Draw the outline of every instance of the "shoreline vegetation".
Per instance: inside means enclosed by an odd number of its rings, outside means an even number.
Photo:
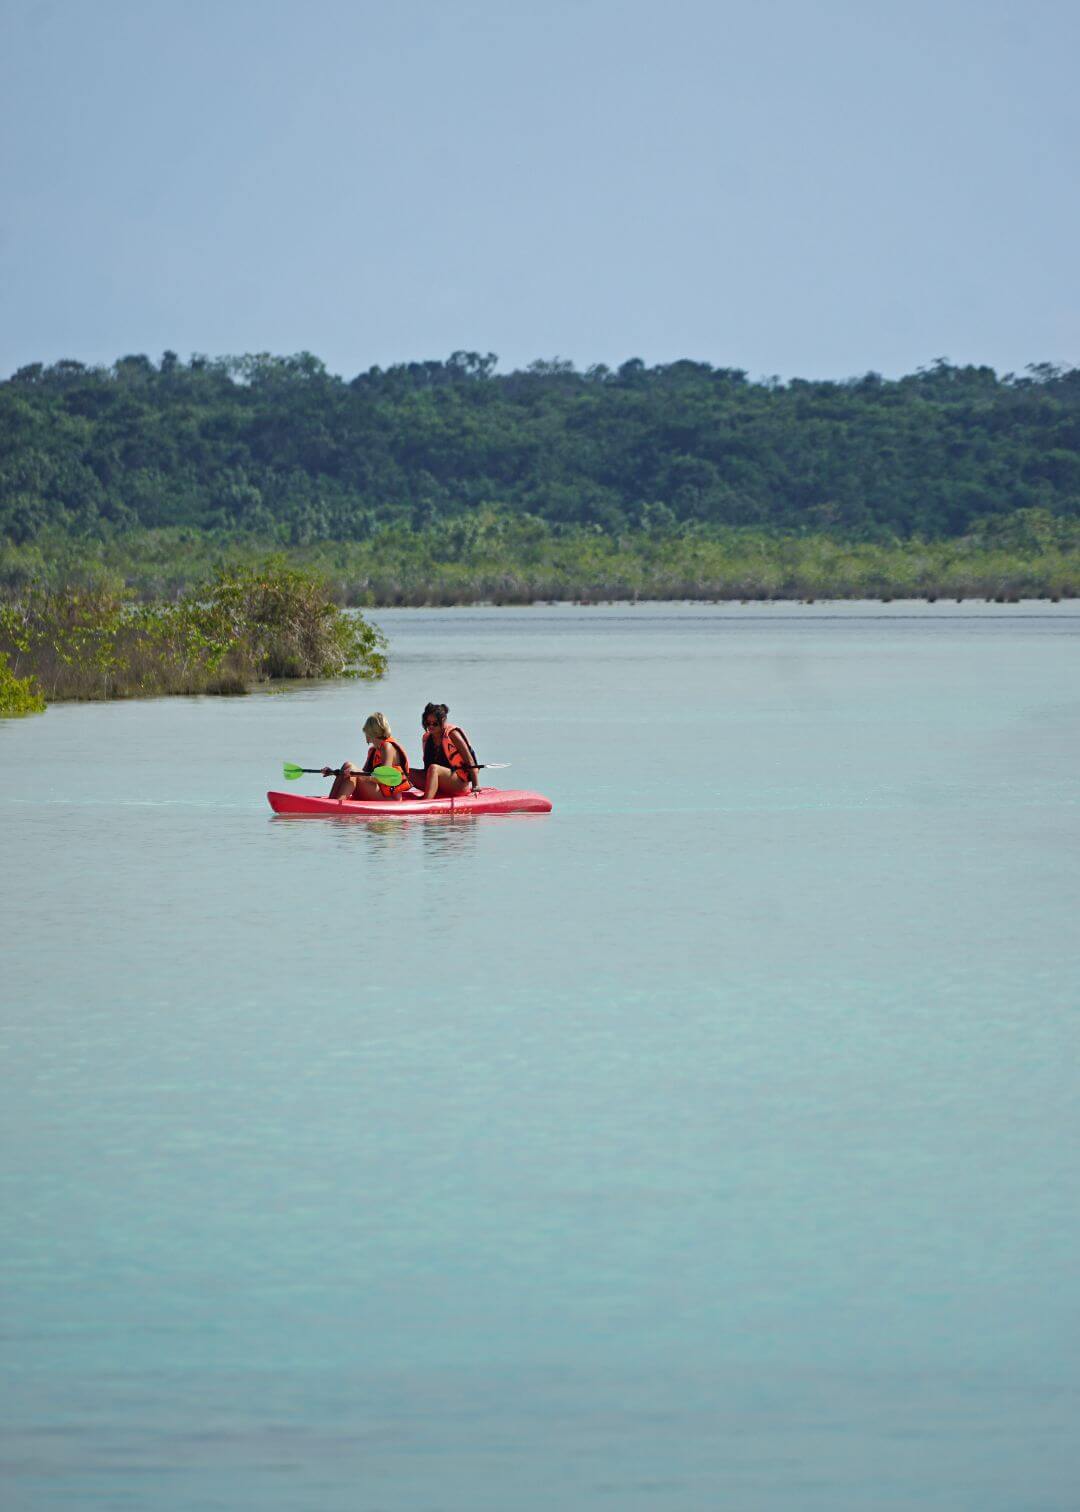
[[[967,599],[1060,601],[1080,595],[1080,370],[1040,363],[1019,375],[938,361],[894,381],[873,373],[843,381],[749,379],[745,371],[692,361],[579,369],[558,357],[500,374],[495,355],[458,351],[444,361],[410,362],[340,378],[310,353],[232,357],[124,356],[110,367],[31,363],[0,384],[0,712],[39,708],[41,699],[120,697],[169,692],[240,692],[259,678],[382,674],[386,645],[353,609],[551,602]]]
[[[1033,511],[1000,519],[975,538],[885,545],[743,530],[630,535],[614,540],[594,530],[553,536],[492,515],[473,521],[474,535],[455,547],[434,529],[405,538],[387,531],[366,542],[324,542],[267,558],[267,542],[242,538],[226,542],[189,530],[136,531],[91,545],[64,537],[27,546],[0,545],[0,717],[40,712],[49,701],[199,693],[240,694],[261,680],[349,676],[376,679],[386,670],[386,638],[358,612],[364,608],[665,601],[981,600],[1002,603],[1080,598],[1080,527]]]
[[[109,699],[170,694],[243,694],[255,683],[266,680],[349,676],[370,679],[382,677],[386,666],[386,642],[381,632],[358,614],[346,614],[328,597],[323,580],[276,560],[254,566],[222,569],[209,581],[167,603],[139,603],[112,585],[97,583],[52,587],[35,584],[0,606],[0,717],[41,712],[48,701]]]
[[[554,532],[542,522],[482,512],[446,528],[406,532],[386,527],[366,541],[325,541],[285,549],[275,540],[248,536],[221,537],[186,528],[127,531],[108,540],[86,541],[56,532],[29,544],[0,543],[0,594],[16,601],[33,588],[60,593],[72,588],[130,596],[145,604],[177,604],[229,573],[252,573],[274,551],[281,565],[318,579],[335,605],[357,608],[658,600],[981,598],[1005,603],[1021,598],[1063,599],[1080,596],[1080,522],[1030,510],[990,518],[965,537],[940,540],[848,541],[828,535],[695,526],[609,535],[593,527]]]

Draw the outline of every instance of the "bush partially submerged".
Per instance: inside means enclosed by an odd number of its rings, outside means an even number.
[[[347,615],[330,599],[327,582],[318,575],[288,567],[283,559],[273,559],[259,568],[239,567],[222,570],[211,587],[204,605],[219,632],[227,634],[232,644],[243,645],[258,678],[308,678],[350,675],[379,679],[386,669],[385,638],[359,615]]]
[[[60,590],[31,586],[15,602],[0,606],[0,650],[11,658],[10,674],[30,673],[48,698],[96,699],[154,694],[243,692],[251,683],[270,678],[381,677],[386,668],[385,637],[360,616],[343,612],[330,598],[324,579],[273,559],[258,566],[222,570],[210,584],[166,605],[135,604],[113,587],[88,587]]]
[[[44,698],[38,690],[33,677],[20,678],[12,671],[6,654],[0,651],[0,717],[20,716],[43,711],[46,706]]]

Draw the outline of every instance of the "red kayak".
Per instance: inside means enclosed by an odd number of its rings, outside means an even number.
[[[267,799],[276,814],[357,818],[398,818],[428,815],[453,815],[458,816],[521,813],[546,813],[552,810],[552,801],[541,795],[527,791],[485,788],[458,798],[437,798],[430,801],[411,793],[401,800],[375,800],[339,799],[277,791],[267,792]]]

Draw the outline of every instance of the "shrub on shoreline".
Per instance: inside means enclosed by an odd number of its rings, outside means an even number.
[[[12,671],[6,654],[0,651],[0,717],[16,717],[44,711],[46,704],[32,676],[20,678]]]
[[[243,693],[251,683],[271,678],[382,677],[386,667],[385,638],[359,615],[346,615],[331,599],[324,579],[272,559],[259,565],[222,569],[208,585],[190,590],[172,604],[138,604],[113,586],[55,588],[32,585],[11,602],[0,605],[0,653],[6,653],[14,680],[29,673],[47,699],[101,699],[168,694]]]

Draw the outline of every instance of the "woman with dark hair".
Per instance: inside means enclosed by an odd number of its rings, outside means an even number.
[[[422,715],[424,772],[413,774],[414,785],[423,788],[425,798],[446,797],[459,797],[479,788],[478,769],[476,756],[464,731],[449,722],[446,704],[427,703]]]

